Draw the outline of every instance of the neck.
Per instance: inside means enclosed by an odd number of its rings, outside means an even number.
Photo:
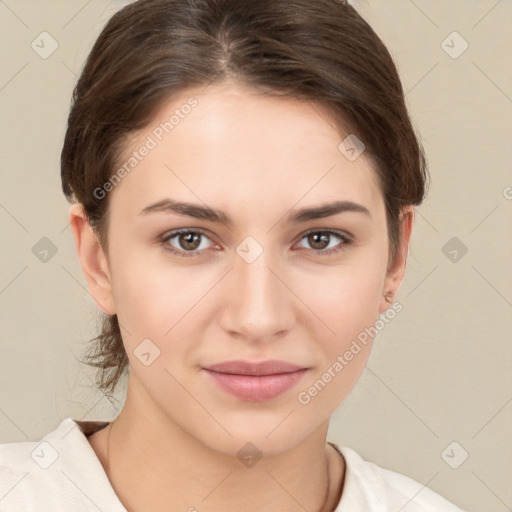
[[[138,412],[145,408],[129,394],[122,411],[112,424],[94,436],[101,434],[102,440],[91,442],[117,495],[128,512],[150,511],[157,510],[200,512],[211,510],[259,512],[301,512],[305,510],[323,512],[333,511],[340,499],[344,470],[343,460],[335,450],[326,443],[328,423],[322,425],[307,438],[301,441],[288,451],[270,456],[264,456],[252,465],[243,463],[239,457],[222,453],[206,445],[171,421]]]

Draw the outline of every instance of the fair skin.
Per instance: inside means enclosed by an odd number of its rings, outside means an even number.
[[[127,156],[142,145],[155,128],[193,95],[199,103],[110,193],[109,256],[102,250],[79,205],[70,207],[70,221],[78,255],[94,301],[103,312],[118,315],[130,364],[127,399],[114,423],[88,438],[121,501],[128,511],[226,511],[319,511],[329,482],[331,486],[325,510],[333,510],[341,496],[344,471],[343,459],[326,442],[330,415],[346,398],[362,372],[371,348],[371,341],[307,405],[299,402],[296,395],[312,386],[365,328],[371,326],[390,305],[382,296],[390,290],[395,295],[403,278],[414,213],[411,207],[404,210],[401,247],[394,265],[388,270],[388,240],[384,202],[371,161],[363,154],[351,162],[337,149],[343,137],[317,106],[293,99],[265,96],[232,81],[186,91],[161,108],[152,123],[130,140]],[[280,359],[310,368],[295,386],[276,398],[258,402],[242,400],[214,386],[200,368],[234,359],[253,361]],[[232,219],[232,225],[166,212],[138,214],[147,206],[167,197],[221,210]],[[351,210],[295,224],[286,217],[298,210],[343,199],[363,205],[371,215]],[[161,244],[158,238],[181,227],[206,232],[192,251],[186,237],[176,236]],[[249,235],[264,249],[261,255],[249,264],[235,250]],[[147,337],[160,351],[160,356],[146,367],[133,352]],[[264,455],[252,468],[241,463],[236,453],[249,441]],[[353,237],[350,245],[334,234],[323,244],[303,234],[310,230],[337,230]],[[164,249],[164,243],[183,254],[195,254],[186,258]],[[328,255],[319,254],[336,247],[344,249]]]

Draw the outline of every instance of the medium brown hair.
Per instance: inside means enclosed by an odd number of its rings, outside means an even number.
[[[108,21],[91,50],[75,88],[61,158],[62,189],[69,202],[80,202],[107,255],[109,196],[99,200],[94,191],[105,184],[116,170],[130,135],[148,125],[161,105],[175,94],[192,87],[234,79],[266,94],[296,98],[324,106],[346,133],[354,133],[365,145],[365,152],[374,162],[386,207],[389,247],[389,266],[394,260],[401,243],[400,214],[404,206],[420,204],[424,199],[429,178],[423,149],[414,131],[406,106],[403,88],[394,62],[382,41],[351,5],[342,0],[138,0],[120,10]],[[93,353],[87,355],[87,363],[98,368],[96,384],[107,395],[114,390],[129,362],[123,344],[117,315],[103,315],[100,335],[92,340]]]

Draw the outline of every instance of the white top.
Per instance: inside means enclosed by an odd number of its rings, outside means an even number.
[[[106,421],[81,421],[66,417],[55,430],[49,433],[40,441],[6,443],[0,445],[0,511],[5,512],[89,512],[126,512],[110,483],[104,469],[86,437],[107,425]],[[464,512],[426,487],[410,478],[363,460],[354,450],[329,442],[345,459],[345,480],[341,499],[334,512]]]

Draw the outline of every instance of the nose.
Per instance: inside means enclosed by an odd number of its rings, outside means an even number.
[[[295,316],[294,295],[286,285],[286,276],[276,259],[271,257],[271,251],[264,249],[257,259],[249,263],[236,253],[234,257],[233,268],[226,278],[225,286],[222,293],[225,293],[220,321],[222,327],[228,334],[253,343],[269,342],[289,331],[293,324]]]

